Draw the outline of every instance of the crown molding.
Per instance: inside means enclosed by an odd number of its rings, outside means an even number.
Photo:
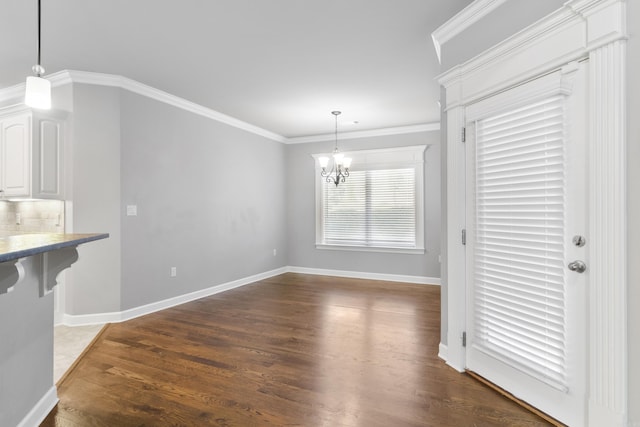
[[[193,102],[123,76],[71,70],[67,71],[71,82],[75,83],[90,84],[117,87],[124,89],[130,92],[138,94],[211,119],[278,142],[286,142],[283,136],[227,115]]]
[[[508,0],[476,0],[462,10],[434,31],[431,35],[438,59],[441,64],[441,49],[442,45],[474,24]]]
[[[64,70],[45,76],[55,88],[68,84],[87,84],[119,88],[129,91],[184,110],[275,141],[286,144],[304,143],[330,140],[334,138],[334,134],[318,135],[314,136],[289,138],[267,130],[171,94],[129,78],[119,75],[73,70]],[[379,129],[346,133],[341,135],[344,138],[349,139],[422,132],[439,130],[439,123],[426,124]],[[0,102],[7,100],[21,98],[25,90],[25,83],[20,83],[0,90]]]
[[[392,135],[415,133],[434,131],[440,130],[440,123],[429,123],[425,124],[415,125],[377,129],[351,132],[340,133],[340,139],[353,139]],[[327,134],[299,137],[288,138],[285,142],[287,144],[295,144],[317,142],[332,140],[335,138],[335,133]]]

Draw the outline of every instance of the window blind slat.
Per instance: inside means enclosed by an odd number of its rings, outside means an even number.
[[[564,99],[558,96],[478,121],[476,125],[476,154],[473,281],[474,291],[473,313],[475,329],[474,346],[518,369],[561,388],[566,387],[565,349],[564,345],[565,323],[564,209],[565,201],[564,168]]]

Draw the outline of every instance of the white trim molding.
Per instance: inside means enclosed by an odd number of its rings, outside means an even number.
[[[363,272],[341,270],[325,269],[290,266],[287,268],[287,272],[304,274],[328,276],[374,280],[409,283],[418,284],[433,285],[440,286],[440,278],[421,276],[403,275],[379,273]]]
[[[447,345],[446,345],[441,342],[439,345],[438,352],[438,357],[441,359],[446,361],[448,358],[448,349]]]
[[[441,64],[441,51],[442,45],[467,29],[507,1],[508,0],[476,0],[470,4],[434,31],[431,36],[438,59]]]
[[[557,70],[575,61],[588,61],[589,72],[588,187],[589,296],[587,398],[588,426],[627,426],[628,394],[627,374],[628,358],[627,335],[627,280],[626,153],[627,142],[626,79],[626,0],[569,0],[561,8],[476,57],[445,72],[437,79],[446,90],[447,132],[447,226],[448,246],[447,262],[448,316],[447,351],[441,353],[450,365],[458,369],[464,368],[464,349],[458,336],[464,326],[466,312],[465,277],[459,266],[465,265],[464,247],[459,242],[460,230],[465,224],[459,213],[464,210],[464,202],[459,195],[464,193],[464,165],[461,158],[460,130],[464,126],[466,109],[478,101]]]
[[[58,402],[57,390],[55,386],[52,386],[22,420],[16,427],[27,427],[38,426],[48,415]]]
[[[289,270],[285,267],[250,276],[210,287],[197,291],[181,295],[160,301],[129,309],[120,312],[100,313],[80,315],[75,315],[63,314],[61,324],[69,326],[75,326],[122,322],[192,301],[236,288],[285,273]]]
[[[98,73],[69,70],[54,74],[49,77],[54,87],[59,84],[74,83],[100,85],[105,86],[118,87],[137,94],[184,110],[228,125],[279,142],[285,142],[286,138],[280,135],[195,103],[174,95],[123,76]]]
[[[421,284],[440,285],[440,279],[432,277],[375,273],[296,267],[288,266],[213,286],[201,290],[118,312],[77,315],[62,314],[60,324],[71,326],[78,326],[122,322],[202,298],[237,288],[289,272],[296,273],[332,276],[376,280]]]
[[[446,363],[461,373],[465,368],[466,364],[464,347],[462,345],[463,334],[465,329],[466,298],[465,294],[466,266],[465,258],[466,248],[461,242],[461,233],[466,227],[466,214],[465,161],[466,154],[460,131],[464,126],[464,109],[459,106],[447,111],[447,176],[443,178],[447,179],[447,215],[446,219],[447,229],[447,242],[448,254],[442,267],[447,269],[447,289],[449,302],[447,328],[447,343],[448,349]]]
[[[340,136],[341,140],[365,138],[392,135],[408,134],[413,133],[440,131],[440,123],[428,123],[430,124],[413,125],[397,127],[368,130],[341,133]],[[330,141],[335,138],[335,134],[324,134],[322,135],[317,135],[302,137],[287,138],[285,142],[287,144],[295,144],[317,142]]]
[[[237,288],[289,272],[296,273],[376,280],[411,283],[416,284],[440,285],[440,278],[431,277],[363,272],[287,266],[222,284],[197,291],[181,295],[164,300],[129,309],[119,312],[101,313],[77,315],[62,314],[60,324],[71,326],[79,326],[122,322],[202,298]]]
[[[120,88],[128,91],[184,110],[275,141],[286,144],[293,144],[314,142],[330,140],[334,138],[334,134],[289,138],[232,117],[209,108],[126,77],[118,75],[74,70],[64,70],[45,76],[51,83],[53,88],[69,84],[86,84]],[[346,138],[351,139],[434,131],[439,130],[439,122],[352,132],[341,135]],[[0,101],[23,98],[26,84],[21,83],[0,90]]]
[[[589,376],[590,380],[589,411],[590,425],[624,426],[627,410],[627,321],[626,162],[626,86],[625,65],[626,43],[621,40],[600,47],[590,52],[589,61],[590,88],[589,135],[589,180],[590,222],[589,267],[590,322],[589,335]]]

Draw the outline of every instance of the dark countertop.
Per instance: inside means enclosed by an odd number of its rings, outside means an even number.
[[[108,238],[109,234],[105,233],[89,234],[63,233],[40,233],[36,234],[20,234],[4,237],[0,237],[0,262],[4,262],[13,260],[42,253],[93,241]]]

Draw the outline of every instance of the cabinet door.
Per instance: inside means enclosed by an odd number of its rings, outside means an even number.
[[[1,179],[3,194],[8,197],[30,197],[31,160],[30,155],[31,130],[30,125],[31,120],[30,116],[11,117],[3,120],[1,126],[0,144],[2,152],[0,168]]]
[[[63,155],[62,123],[58,120],[46,118],[40,118],[34,117],[34,137],[32,146],[33,152],[33,197],[45,199],[59,199],[63,198]]]

